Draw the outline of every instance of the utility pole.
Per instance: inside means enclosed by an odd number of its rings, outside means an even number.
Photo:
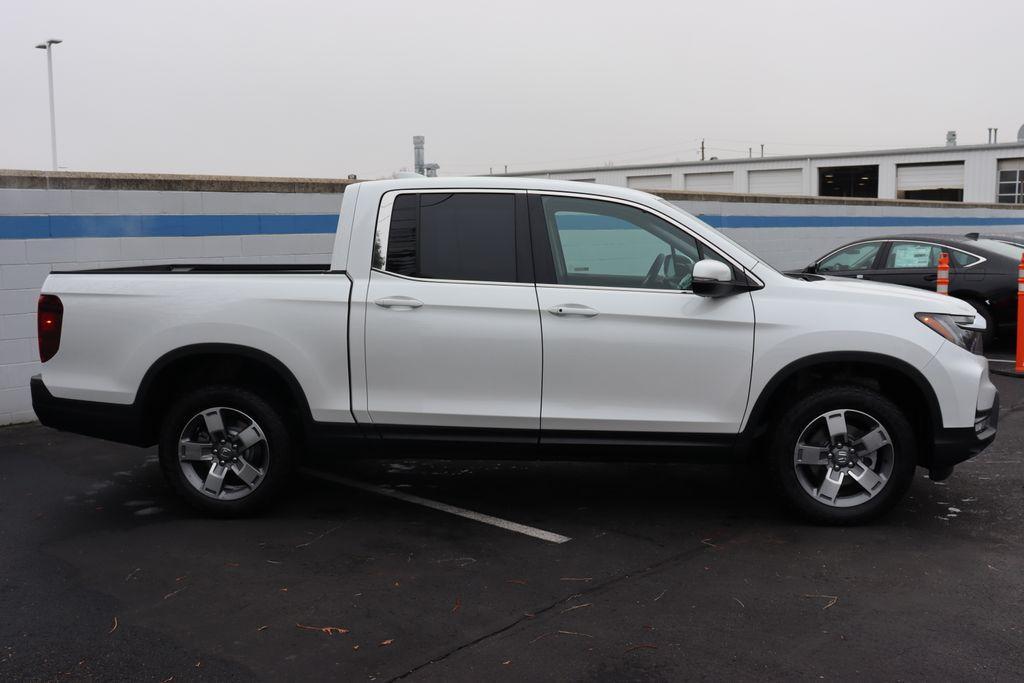
[[[705,141],[702,137],[700,151],[700,157],[701,161],[705,161]]]
[[[761,158],[765,157],[764,156],[764,148],[765,146],[763,142],[760,146],[761,150]]]
[[[748,147],[748,158],[752,158],[752,147]]]
[[[50,39],[43,43],[39,44],[34,47],[45,50],[47,55],[48,82],[49,88],[49,102],[50,118],[51,140],[51,152],[52,170],[56,172],[58,168],[57,155],[57,149],[55,119],[54,90],[53,85],[52,46],[62,43],[62,39]]]

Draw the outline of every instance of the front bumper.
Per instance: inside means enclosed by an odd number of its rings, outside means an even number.
[[[150,430],[145,429],[143,416],[134,404],[126,405],[94,402],[54,397],[45,385],[40,375],[35,375],[30,381],[33,409],[42,424],[48,427],[112,441],[140,446],[151,446],[155,441]]]
[[[977,455],[994,441],[997,433],[999,414],[999,396],[997,391],[990,409],[976,412],[975,427],[959,428],[943,428],[936,433],[931,454],[926,465],[931,471],[940,472],[951,470],[952,467]]]

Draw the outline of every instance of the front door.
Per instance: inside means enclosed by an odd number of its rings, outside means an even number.
[[[683,229],[646,210],[630,204],[564,195],[531,195],[531,222],[538,282],[537,291],[543,335],[544,375],[541,415],[542,441],[591,432],[629,432],[634,439],[644,432],[703,434],[737,434],[748,398],[754,330],[753,304],[749,293],[712,299],[691,293],[693,263],[703,258],[724,259]]]
[[[505,429],[535,441],[540,417],[541,375],[541,330],[529,261],[523,193],[449,191],[389,194],[382,204],[366,308],[365,337],[368,413],[383,435],[430,435],[430,428]]]
[[[881,240],[853,244],[842,248],[826,256],[817,263],[814,272],[825,275],[847,277],[858,279],[883,280],[884,271],[882,269],[885,242]]]

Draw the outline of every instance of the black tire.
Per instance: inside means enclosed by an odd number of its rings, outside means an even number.
[[[986,330],[982,335],[982,339],[983,349],[989,349],[997,337],[997,331],[994,318],[988,306],[978,299],[972,298],[963,298],[967,303],[971,304],[986,321]]]
[[[842,385],[820,390],[798,401],[782,414],[770,446],[770,466],[776,486],[789,507],[810,521],[830,525],[849,525],[867,522],[885,513],[903,498],[912,482],[917,465],[918,453],[914,431],[904,413],[890,400],[876,391],[856,385]],[[884,453],[892,468],[884,485],[870,500],[848,507],[836,507],[823,502],[808,492],[800,481],[794,461],[795,448],[805,429],[819,416],[844,409],[872,417],[891,437],[891,447]],[[801,471],[815,473],[823,468],[808,468]],[[843,479],[853,485],[854,491],[860,492],[855,481]]]
[[[210,386],[192,390],[178,398],[166,413],[161,424],[159,446],[159,459],[164,476],[174,490],[196,508],[208,514],[227,517],[250,515],[266,508],[278,496],[292,471],[293,455],[293,439],[278,407],[250,390],[231,386]],[[233,479],[241,497],[231,500],[218,499],[202,492],[190,480],[185,468],[179,461],[179,448],[183,431],[201,413],[212,408],[224,408],[226,413],[248,417],[256,424],[267,446],[257,445],[262,474],[250,492],[240,485],[245,483],[229,474],[225,482]],[[202,467],[210,468],[211,464],[197,463],[198,475],[202,479]],[[236,453],[240,457],[255,450]]]

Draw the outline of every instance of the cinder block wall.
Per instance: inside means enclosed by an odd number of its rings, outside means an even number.
[[[34,419],[28,388],[30,376],[39,372],[35,315],[39,289],[50,270],[187,262],[255,263],[329,262],[342,194],[348,181],[321,179],[252,178],[0,171],[0,425]],[[709,222],[779,269],[799,268],[844,242],[878,235],[905,233],[1024,232],[1024,207],[868,200],[848,200],[666,191],[655,193]]]

